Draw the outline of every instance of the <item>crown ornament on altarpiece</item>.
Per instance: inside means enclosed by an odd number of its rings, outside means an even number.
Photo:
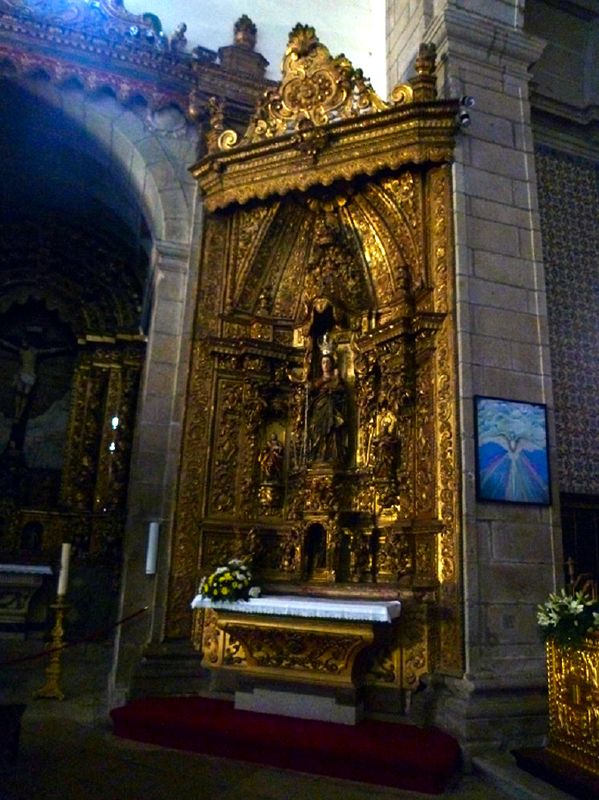
[[[318,338],[318,346],[321,353],[322,357],[327,356],[333,356],[336,348],[334,343],[331,339],[328,332],[322,336]]]

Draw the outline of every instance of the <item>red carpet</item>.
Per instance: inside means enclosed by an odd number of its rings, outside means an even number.
[[[306,772],[436,794],[441,794],[460,765],[460,753],[456,739],[437,729],[368,720],[353,726],[235,710],[231,702],[202,697],[141,698],[111,712],[115,735],[122,737],[164,746]]]

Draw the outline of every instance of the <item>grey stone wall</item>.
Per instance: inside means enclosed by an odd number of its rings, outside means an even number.
[[[522,3],[449,0],[403,2],[390,2],[388,19],[405,27],[387,31],[391,58],[389,86],[403,78],[421,40],[435,43],[438,55],[438,89],[442,95],[474,97],[470,126],[458,134],[454,168],[454,225],[456,248],[456,312],[458,328],[458,366],[462,472],[463,598],[465,647],[465,669],[462,678],[435,676],[433,682],[437,687],[436,720],[460,735],[467,750],[534,740],[543,731],[545,659],[536,624],[535,607],[554,586],[561,571],[561,536],[558,507],[477,502],[475,491],[475,453],[473,396],[482,395],[546,404],[553,444],[553,404],[545,285],[530,105],[530,69],[542,53],[544,42],[523,32]]]

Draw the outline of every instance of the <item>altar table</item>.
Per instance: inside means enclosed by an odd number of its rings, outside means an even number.
[[[28,610],[32,597],[42,584],[44,577],[52,574],[52,569],[48,566],[38,565],[0,564],[0,634],[12,636],[22,634],[26,631]]]
[[[370,647],[388,633],[401,612],[401,602],[295,596],[269,596],[234,602],[215,602],[197,595],[192,602],[192,608],[205,610],[207,614],[202,645],[205,666],[214,671],[216,688],[223,688],[222,675],[235,675],[235,703],[237,708],[329,720],[354,724],[361,712],[359,690],[365,679],[364,656]]]

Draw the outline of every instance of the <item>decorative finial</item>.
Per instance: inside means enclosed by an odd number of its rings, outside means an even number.
[[[436,54],[436,48],[434,43],[428,43],[424,42],[420,44],[418,54],[415,63],[416,72],[421,76],[434,76]]]
[[[314,49],[319,45],[319,41],[316,35],[315,28],[311,26],[297,23],[289,34],[288,50],[296,52],[299,57],[305,57]]]
[[[234,26],[234,44],[241,47],[251,50],[255,48],[257,32],[256,26],[250,18],[244,13],[236,22]]]
[[[436,79],[435,74],[436,52],[436,46],[432,43],[426,43],[422,42],[420,45],[415,64],[417,75],[410,82],[413,88],[415,102],[436,100]]]
[[[186,49],[187,41],[185,34],[187,30],[187,26],[185,22],[181,22],[176,28],[170,39],[170,47],[173,52],[182,52]]]
[[[415,63],[417,75],[405,83],[396,85],[391,93],[391,99],[396,105],[430,101],[436,99],[436,85],[435,70],[436,48],[433,43],[421,43],[418,52]]]

